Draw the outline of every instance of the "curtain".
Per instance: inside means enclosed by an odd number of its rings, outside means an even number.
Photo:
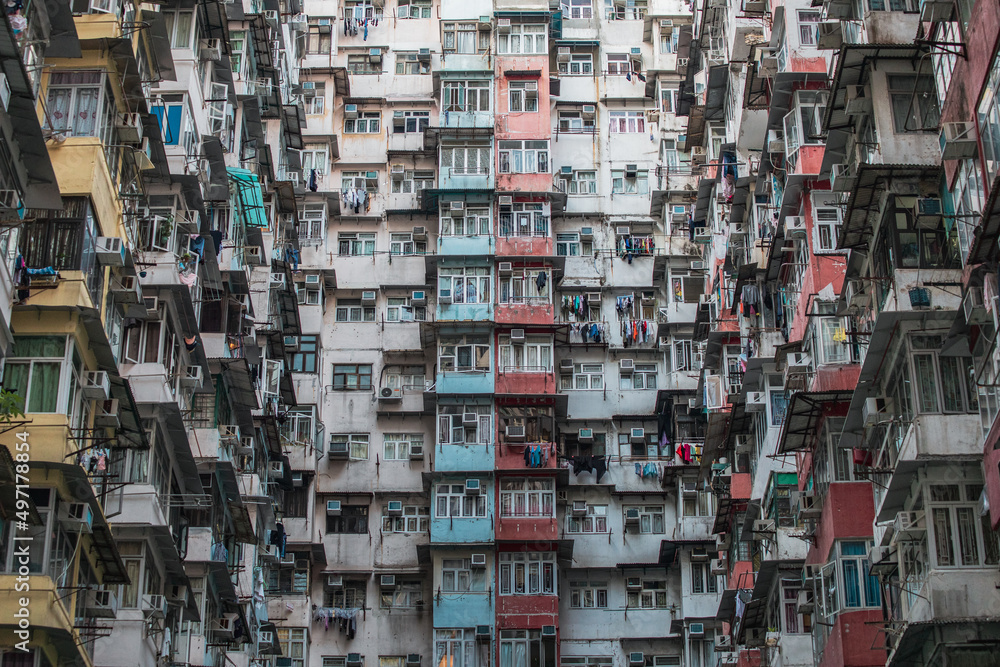
[[[26,412],[41,412],[52,413],[57,412],[60,371],[61,373],[61,362],[35,362],[33,366],[27,408]]]
[[[859,580],[858,561],[854,560],[844,560],[842,563],[844,586],[844,607],[857,607],[861,606],[861,602],[859,586]]]

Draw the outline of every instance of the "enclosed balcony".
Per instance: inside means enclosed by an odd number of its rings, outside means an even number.
[[[489,479],[476,477],[462,478],[455,477],[442,480],[434,484],[432,500],[433,513],[430,526],[431,544],[487,544],[493,542],[493,494],[492,483]]]

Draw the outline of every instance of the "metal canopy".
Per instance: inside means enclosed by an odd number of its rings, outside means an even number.
[[[847,86],[862,84],[868,67],[883,59],[904,60],[913,60],[927,51],[929,47],[910,44],[843,44],[840,49],[836,68],[830,89],[830,95],[823,121],[823,127],[827,130],[849,128],[854,127],[850,117],[846,112],[846,100],[844,94]]]
[[[801,450],[810,447],[816,434],[816,429],[821,418],[825,416],[832,416],[835,412],[839,417],[847,413],[854,390],[830,390],[815,392],[798,392],[793,394],[787,410],[777,449],[778,454]]]
[[[968,265],[996,260],[998,253],[998,239],[1000,239],[1000,173],[994,179],[990,189],[990,195],[984,207],[981,221],[975,230],[969,254]]]
[[[940,181],[941,165],[895,164],[859,164],[855,186],[849,196],[838,246],[842,249],[852,249],[866,246],[877,222],[876,217],[880,214],[882,194],[890,183],[897,179],[914,178],[921,180]]]

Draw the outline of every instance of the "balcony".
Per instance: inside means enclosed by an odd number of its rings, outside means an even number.
[[[485,234],[474,236],[461,236],[439,235],[437,242],[439,255],[455,256],[459,257],[466,256],[485,256],[495,254],[495,244],[494,237]]]
[[[532,395],[548,395],[555,394],[557,389],[557,382],[552,367],[525,367],[504,367],[498,368],[495,380],[495,394]]]
[[[438,444],[434,445],[433,467],[435,472],[492,471],[495,463],[494,444],[483,444]]]
[[[481,625],[492,625],[494,620],[494,611],[491,599],[491,595],[487,592],[443,592],[435,596],[433,610],[433,623],[435,628],[471,627]]]
[[[493,317],[494,305],[490,303],[460,304],[442,303],[439,296],[436,318],[438,321],[463,322],[477,322],[490,321]]]
[[[501,436],[501,444],[497,447],[496,466],[497,470],[520,472],[554,470],[558,469],[558,458],[554,452],[554,442],[515,442],[505,441]],[[537,467],[525,464],[525,449],[532,449],[538,447],[548,449],[548,457],[542,456],[542,464]]]
[[[487,511],[487,517],[467,518],[444,518],[432,517],[430,525],[430,534],[431,544],[488,544],[493,542],[493,523]]]
[[[495,189],[495,176],[492,170],[486,168],[464,167],[441,167],[439,171],[439,187],[443,189],[466,190],[472,190]]]

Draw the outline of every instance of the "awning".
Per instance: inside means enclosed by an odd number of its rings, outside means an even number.
[[[828,130],[852,127],[853,122],[846,112],[846,103],[845,94],[847,86],[862,84],[869,64],[874,65],[883,59],[898,60],[913,60],[929,50],[928,45],[900,44],[845,44],[840,47],[836,68],[830,88],[830,94],[823,121],[823,127]]]
[[[980,224],[975,229],[967,264],[981,263],[995,260],[998,253],[998,239],[1000,239],[1000,174],[998,174],[990,188],[990,194],[984,207]]]
[[[47,461],[32,461],[30,465],[33,471],[44,471],[44,478],[40,480],[38,475],[32,475],[32,484],[46,481],[61,482],[60,488],[68,493],[72,500],[89,505],[93,519],[91,537],[91,549],[97,553],[97,559],[104,572],[101,584],[129,584],[129,579],[103,511],[95,496],[94,490],[88,477],[81,466],[74,464],[59,463]]]
[[[706,100],[704,108],[704,118],[710,121],[723,119],[725,114],[725,105],[730,77],[728,64],[710,67],[706,92]]]
[[[817,435],[817,428],[822,417],[827,416],[842,416],[846,413],[853,395],[853,390],[831,390],[815,392],[798,392],[793,395],[788,406],[777,449],[778,454],[788,453],[811,447]]]
[[[251,433],[254,429],[252,411],[260,408],[250,375],[248,360],[244,358],[224,358],[216,360],[220,363],[224,385],[234,405],[237,422],[242,432]]]
[[[704,478],[712,463],[726,451],[726,435],[732,414],[730,411],[718,412],[709,412],[704,443],[701,455],[700,466],[701,476]]]
[[[272,642],[269,646],[262,643],[258,643],[258,653],[261,655],[275,655],[279,656],[282,654],[280,645],[278,639],[277,626],[273,623],[262,623],[259,627],[259,634],[268,633],[272,638]]]
[[[506,78],[537,78],[541,76],[541,70],[506,70],[504,74]]]
[[[277,301],[281,323],[280,333],[284,336],[297,336],[301,334],[301,328],[299,316],[297,294],[291,289],[277,290]],[[286,277],[286,285],[290,285],[292,281],[291,270],[284,261],[272,261],[272,271],[284,273]]]
[[[703,178],[699,180],[695,209],[692,217],[695,227],[704,226],[708,216],[708,212],[712,202],[712,193],[715,187],[716,183],[715,179]],[[699,225],[699,222],[704,224]]]
[[[224,149],[220,140],[213,135],[202,135],[202,151],[209,164],[209,171],[210,177],[209,186],[203,190],[204,200],[218,202],[226,201],[229,196],[229,189],[227,179],[227,170]]]
[[[82,58],[82,51],[76,27],[71,3],[63,2],[56,3],[49,3],[36,7],[37,10],[47,12],[49,23],[48,45],[45,49],[45,58]]]
[[[703,545],[713,545],[716,543],[714,539],[706,539],[702,540],[661,540],[658,561],[661,565],[668,566],[676,563],[677,554],[682,548]]]
[[[232,520],[234,537],[239,542],[247,544],[256,544],[258,541],[254,533],[252,523],[247,509],[243,503],[234,467],[231,461],[213,460],[211,461],[202,461],[199,465],[199,473],[207,470],[213,473],[218,481],[222,497],[225,502]]]
[[[163,403],[145,404],[150,410],[151,416],[158,419],[168,442],[172,444],[172,449],[175,459],[180,470],[179,481],[187,493],[194,495],[203,495],[205,491],[201,483],[197,465],[194,459],[178,403]]]
[[[898,179],[914,179],[934,184],[933,191],[938,192],[941,170],[940,164],[929,165],[909,164],[858,164],[856,184],[849,195],[838,245],[841,249],[852,249],[866,246],[882,211],[882,195],[889,184]]]
[[[206,38],[213,38],[221,40],[225,55],[229,55],[229,48],[228,19],[225,4],[222,0],[198,0],[199,17],[204,28]]]
[[[743,223],[744,218],[750,193],[754,189],[755,181],[755,177],[751,176],[736,178],[734,189],[734,193],[731,201],[729,221],[730,223],[739,225]]]
[[[915,665],[962,665],[967,667],[997,664],[997,655],[1000,651],[1000,616],[968,618],[955,617],[907,623],[895,642],[896,649],[889,660],[888,667],[911,667]]]
[[[16,141],[16,147],[11,147],[14,159],[25,167],[27,174],[22,200],[25,208],[58,210],[63,208],[60,192],[38,118],[34,91],[21,58],[20,49],[14,35],[6,12],[0,12],[3,16],[0,25],[0,66],[5,74],[10,91],[10,98],[7,105],[7,111]],[[59,6],[64,3],[52,3]]]
[[[151,67],[158,75],[160,80],[171,81],[176,81],[176,75],[172,53],[171,41],[166,26],[165,15],[160,12],[143,9],[140,13],[140,21],[148,27],[146,32],[149,49],[153,60]]]
[[[303,109],[297,104],[283,105],[282,110],[284,133],[287,148],[293,150],[302,150],[304,146],[302,136],[302,130],[307,126]]]
[[[326,565],[327,561],[324,543],[287,541],[286,546],[286,552],[301,553],[308,553],[311,563],[318,565]]]
[[[217,597],[220,601],[230,604],[238,604],[238,598],[226,561],[206,561],[208,572],[208,578]]]
[[[235,183],[245,226],[253,227],[268,228],[268,222],[262,194],[261,186],[256,175],[246,169],[228,168],[229,180]]]

